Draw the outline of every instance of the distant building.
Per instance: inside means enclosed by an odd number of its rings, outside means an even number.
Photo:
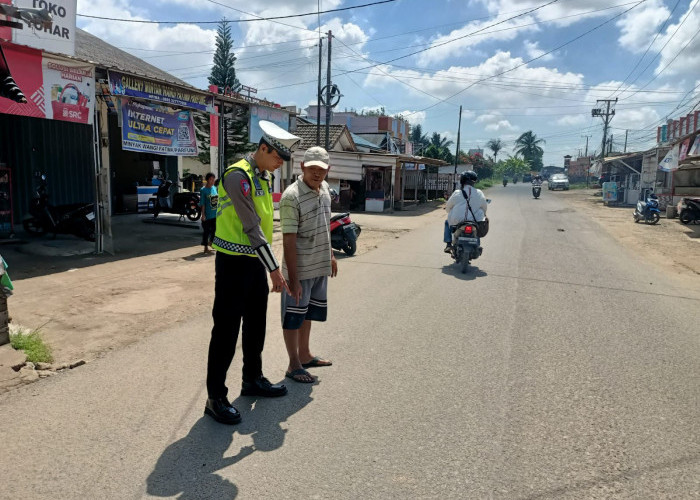
[[[591,157],[581,157],[574,160],[570,160],[568,167],[568,176],[572,182],[582,181],[586,179],[588,171],[591,166]]]

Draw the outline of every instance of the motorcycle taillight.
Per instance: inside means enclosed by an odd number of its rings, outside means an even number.
[[[464,229],[464,233],[470,235],[472,234],[473,230],[472,226],[466,226]]]

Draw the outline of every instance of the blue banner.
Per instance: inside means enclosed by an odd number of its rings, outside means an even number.
[[[190,111],[182,111],[170,112],[163,109],[159,109],[133,102],[122,102],[122,149],[129,151],[146,152],[163,155],[182,156],[196,156],[198,152],[192,117]]]
[[[213,100],[213,96],[183,89],[165,84],[154,82],[140,78],[115,72],[109,71],[109,86],[111,95],[133,97],[145,99],[179,107],[186,107],[211,113],[214,112]]]

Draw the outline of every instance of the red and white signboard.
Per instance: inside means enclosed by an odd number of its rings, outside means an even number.
[[[87,124],[92,124],[94,111],[95,89],[94,66],[88,64],[52,58],[42,54],[40,50],[9,44],[3,44],[3,50],[13,78],[29,101],[25,104],[16,103],[8,99],[0,98],[0,113],[51,119]]]
[[[24,21],[19,21],[25,26],[21,29],[0,28],[0,38],[25,46],[68,55],[75,56],[75,44],[77,0],[0,0],[4,4],[11,4],[18,8],[25,9],[46,9],[52,17],[52,25],[49,29],[38,25],[28,25]]]

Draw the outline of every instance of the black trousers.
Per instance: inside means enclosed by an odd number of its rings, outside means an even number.
[[[243,380],[250,381],[262,375],[262,353],[265,341],[267,305],[269,290],[266,270],[257,257],[235,256],[217,252],[215,260],[215,295],[213,311],[214,326],[212,330],[208,356],[207,381],[208,394],[210,398],[219,398],[227,395],[228,390],[225,384],[227,372],[234,356],[240,327],[242,321]]]
[[[202,245],[204,246],[209,246],[211,242],[214,238],[216,230],[216,218],[206,219],[206,220],[202,221],[202,230],[203,228]]]

